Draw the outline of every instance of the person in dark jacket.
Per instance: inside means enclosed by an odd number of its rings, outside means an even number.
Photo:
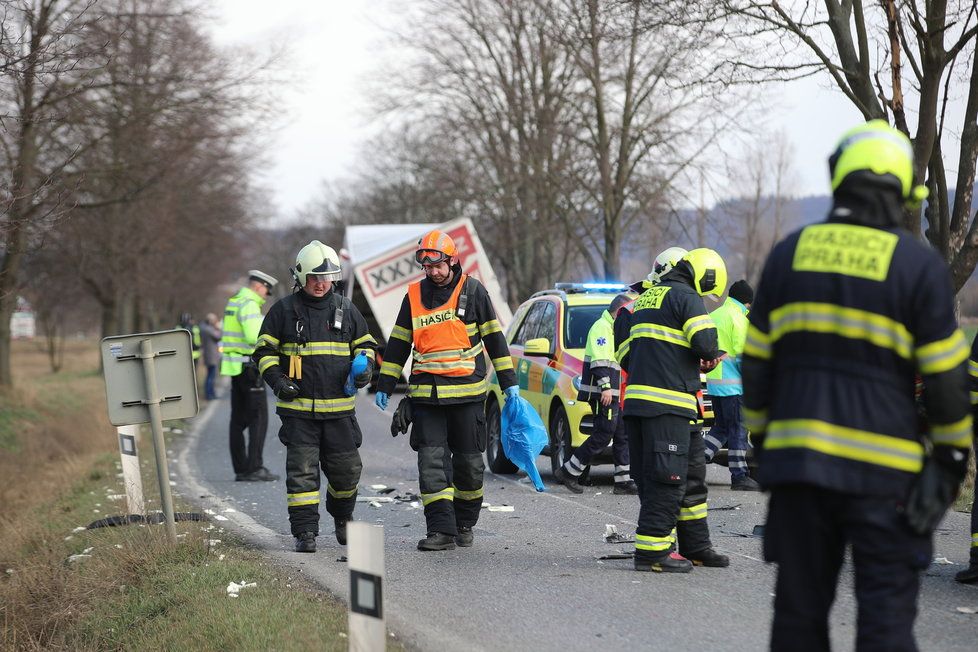
[[[366,321],[351,301],[334,291],[333,283],[342,277],[339,259],[334,250],[315,239],[298,252],[293,273],[298,291],[274,304],[262,323],[254,358],[264,379],[277,397],[276,410],[282,422],[278,437],[286,447],[286,486],[289,518],[297,552],[314,552],[319,531],[320,466],[327,479],[326,510],[333,517],[336,539],[342,545],[346,545],[346,523],[352,519],[362,466],[358,449],[362,442],[362,434],[354,413],[356,395],[348,396],[344,389],[354,356],[366,354],[370,360],[366,370],[355,378],[356,388],[363,388],[370,380],[377,342],[368,332]]]
[[[487,441],[485,403],[488,386],[486,352],[508,401],[519,396],[517,381],[506,340],[485,287],[462,271],[455,243],[448,234],[436,230],[428,233],[419,242],[415,260],[424,268],[425,278],[410,285],[389,339],[380,373],[375,404],[383,410],[409,356],[413,359],[408,391],[413,422],[412,445],[418,453],[419,482],[428,536],[418,542],[417,548],[427,552],[473,546],[473,528],[479,517],[483,498],[484,452]]]
[[[639,489],[640,504],[634,562],[635,570],[662,572],[689,572],[694,564],[715,567],[729,566],[729,559],[713,550],[707,523],[704,444],[696,424],[700,416],[696,395],[701,387],[700,372],[717,366],[719,355],[716,329],[705,308],[703,296],[723,294],[726,284],[726,268],[720,256],[712,249],[692,249],[654,285],[648,286],[632,306],[632,312],[621,311],[615,321],[616,357],[628,376],[624,405],[624,417],[630,448],[631,467]],[[690,469],[696,470],[697,487],[687,487]]]
[[[917,650],[913,634],[920,573],[932,560],[931,533],[953,500],[965,472],[972,431],[966,367],[968,346],[954,318],[954,294],[948,270],[938,253],[900,227],[905,203],[925,199],[926,190],[913,184],[913,149],[907,136],[876,119],[845,133],[829,160],[834,203],[826,221],[797,230],[774,247],[764,266],[750,315],[743,362],[744,414],[758,453],[759,483],[771,492],[764,538],[764,558],[778,564],[771,649],[797,651],[830,649],[828,618],[847,547],[851,547],[858,607],[856,650]],[[916,374],[922,377],[928,432],[920,432],[914,394]]]

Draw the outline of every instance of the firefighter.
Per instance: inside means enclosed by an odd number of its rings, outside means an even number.
[[[689,572],[693,565],[728,567],[729,559],[713,550],[708,530],[703,439],[696,426],[700,416],[696,395],[700,388],[700,370],[715,367],[719,354],[716,328],[706,311],[703,296],[723,294],[726,283],[726,268],[720,256],[712,249],[692,249],[669,270],[659,270],[657,284],[649,285],[632,306],[632,312],[621,311],[615,321],[616,357],[628,376],[624,405],[624,418],[640,500],[634,567],[638,571]],[[678,553],[672,532],[675,527]]]
[[[289,519],[296,552],[315,552],[319,530],[320,466],[327,479],[326,511],[333,517],[336,541],[345,546],[347,522],[352,519],[362,466],[358,449],[362,442],[362,434],[355,416],[355,394],[349,397],[344,390],[354,356],[366,354],[368,361],[367,369],[354,378],[356,388],[364,387],[370,380],[377,343],[368,332],[366,321],[351,301],[334,290],[334,283],[343,277],[339,259],[334,249],[315,239],[298,252],[292,273],[295,280],[295,293],[274,303],[263,323],[254,357],[265,380],[277,397],[276,410],[282,422],[278,437],[286,447],[286,487]]]
[[[381,369],[375,404],[383,411],[409,356],[413,357],[408,392],[413,419],[412,446],[418,452],[419,482],[428,535],[417,543],[418,549],[427,552],[473,546],[473,528],[479,517],[483,496],[484,452],[486,443],[486,421],[484,405],[488,389],[486,351],[507,401],[519,396],[517,382],[507,344],[487,291],[480,282],[462,271],[455,242],[446,233],[436,230],[425,234],[419,241],[416,258],[426,277],[410,284],[389,339]]]
[[[263,450],[268,424],[268,409],[264,385],[257,367],[250,358],[254,351],[262,321],[261,307],[277,283],[275,278],[259,270],[249,270],[248,285],[240,289],[228,302],[225,309],[220,347],[222,355],[220,372],[221,376],[231,376],[231,413],[229,431],[230,452],[236,481],[274,481],[279,478],[263,466]],[[243,433],[247,428],[248,434],[247,446]]]
[[[971,513],[970,532],[971,539],[970,544],[969,567],[955,574],[955,580],[962,583],[978,583],[978,510],[973,504]],[[978,335],[972,343],[971,352],[968,365],[970,392],[973,419],[978,411]],[[975,437],[975,451],[978,456],[978,437]]]
[[[916,650],[913,634],[920,573],[932,560],[932,532],[950,504],[964,475],[972,436],[967,379],[968,346],[954,319],[951,277],[939,254],[900,227],[906,201],[920,204],[927,189],[913,186],[913,149],[906,135],[875,119],[846,133],[829,159],[833,204],[826,221],[802,228],[776,244],[766,261],[751,311],[743,361],[745,417],[759,455],[759,483],[771,492],[764,541],[764,559],[778,563],[771,648],[775,650],[829,650],[828,616],[847,545],[851,547],[858,607],[856,650]],[[921,374],[929,435],[919,434],[914,397],[915,373]]]
[[[201,356],[202,341],[200,328],[196,321],[189,312],[183,312],[180,316],[178,328],[184,329],[190,331],[192,338],[192,357],[195,368]]]
[[[572,492],[580,494],[585,490],[578,481],[594,455],[604,450],[608,443],[613,441],[614,475],[613,494],[634,495],[638,493],[637,486],[630,476],[628,441],[624,431],[624,424],[620,416],[619,401],[621,369],[614,355],[614,317],[620,309],[632,300],[628,294],[620,294],[614,298],[609,307],[592,326],[587,336],[580,388],[576,400],[588,403],[594,416],[592,435],[573,451],[563,466],[557,469],[554,477]]]
[[[706,463],[711,462],[717,451],[725,444],[728,449],[728,466],[731,476],[731,489],[739,491],[760,491],[760,486],[749,474],[747,459],[748,440],[742,417],[742,396],[741,361],[748,323],[747,314],[753,299],[753,290],[748,282],[742,279],[732,284],[724,305],[709,313],[717,327],[719,346],[725,353],[720,364],[707,375],[707,393],[711,396],[715,423],[705,438]]]

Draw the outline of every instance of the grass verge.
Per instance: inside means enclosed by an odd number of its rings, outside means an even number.
[[[125,513],[125,501],[113,429],[104,422],[105,405],[101,377],[86,372],[21,381],[16,394],[2,398],[22,410],[0,425],[15,435],[15,447],[4,449],[2,466],[10,473],[3,482],[11,501],[0,504],[0,650],[238,650],[347,649],[345,605],[309,584],[298,571],[273,564],[214,522],[178,522],[179,543],[170,547],[160,526],[133,525],[87,530],[84,526],[108,515]],[[149,447],[144,443],[143,485],[148,499],[155,496],[155,480]],[[97,346],[92,342],[76,351],[78,357],[96,365]],[[72,392],[72,400],[58,401],[56,410],[40,397],[56,395]],[[35,439],[50,434],[57,441],[53,451],[35,444]],[[238,598],[228,597],[229,583],[255,583],[241,590]],[[177,511],[193,511],[177,499]],[[389,649],[403,649],[392,640]]]

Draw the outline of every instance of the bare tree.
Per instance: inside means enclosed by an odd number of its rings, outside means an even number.
[[[0,7],[0,154],[0,245],[2,252],[0,263],[0,387],[11,385],[10,350],[10,321],[21,285],[21,267],[33,241],[47,230],[64,205],[66,171],[84,146],[71,138],[76,123],[65,118],[82,95],[91,90],[89,71],[105,64],[100,50],[83,41],[79,35],[91,13],[93,0],[6,0]]]
[[[915,155],[915,176],[930,188],[927,211],[907,211],[904,224],[912,233],[922,233],[948,260],[957,289],[970,277],[978,260],[978,221],[972,204],[978,154],[978,56],[974,56],[978,39],[978,5],[972,0],[886,0],[865,4],[860,0],[782,3],[772,0],[725,0],[719,3],[696,3],[705,22],[721,21],[728,37],[753,40],[754,48],[728,61],[729,69],[739,71],[746,80],[781,80],[816,74],[828,77],[866,119],[886,119],[912,138]],[[947,142],[956,143],[957,156],[950,170],[946,167],[944,147]],[[948,190],[953,182],[953,205]],[[774,47],[755,47],[762,41]],[[784,56],[772,57],[772,52],[782,51]],[[747,54],[761,52],[764,58]]]

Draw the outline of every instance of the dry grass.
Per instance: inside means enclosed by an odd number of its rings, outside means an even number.
[[[345,606],[308,584],[293,570],[276,567],[213,523],[178,523],[179,545],[169,546],[159,526],[129,526],[75,531],[97,519],[124,510],[122,483],[114,428],[108,423],[96,342],[69,343],[64,371],[51,375],[43,351],[35,343],[15,342],[16,389],[0,396],[0,607],[0,650],[200,650],[347,649]],[[237,599],[228,598],[225,590],[230,580],[257,582]],[[155,466],[144,458],[144,487],[155,487]],[[177,511],[192,511],[192,507],[177,501]]]
[[[59,374],[51,374],[46,355],[38,342],[14,341],[13,346],[13,371],[16,387],[0,395],[0,413],[10,416],[0,419],[0,476],[3,480],[0,490],[0,519],[8,520],[68,488],[74,478],[88,469],[99,455],[113,452],[116,448],[115,429],[108,423],[103,381],[98,370],[98,348],[95,342],[70,342],[66,344],[65,369]]]

